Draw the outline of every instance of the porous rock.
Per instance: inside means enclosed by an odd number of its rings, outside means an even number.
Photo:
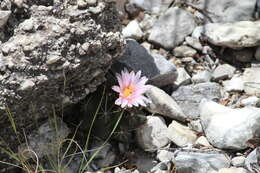
[[[22,23],[16,28],[12,37],[1,45],[0,56],[0,126],[5,128],[0,132],[0,136],[15,147],[17,141],[11,141],[10,135],[11,131],[9,124],[8,117],[5,113],[7,107],[11,113],[19,133],[23,127],[26,132],[33,122],[37,119],[45,118],[52,114],[54,109],[58,110],[62,105],[66,105],[77,102],[82,99],[90,92],[94,91],[98,85],[102,83],[105,79],[105,75],[113,61],[120,55],[124,46],[123,40],[120,34],[120,28],[119,21],[115,7],[113,2],[108,2],[104,1],[97,4],[99,10],[95,15],[87,10],[81,10],[77,9],[76,0],[73,3],[71,2],[65,6],[62,2],[59,6],[59,9],[53,10],[51,6],[47,7],[38,5],[39,1],[35,1],[34,6],[32,1],[28,1],[29,5],[33,5],[29,8],[30,18],[34,24],[34,28],[30,28],[30,33],[23,29]]]

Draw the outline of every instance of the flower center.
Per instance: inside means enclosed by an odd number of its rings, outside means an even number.
[[[127,97],[133,93],[133,91],[134,87],[131,85],[128,87],[124,88],[123,93],[123,97]]]

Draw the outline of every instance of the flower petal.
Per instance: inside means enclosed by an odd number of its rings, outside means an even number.
[[[131,108],[133,106],[130,102],[129,104],[128,102],[127,107]]]
[[[135,74],[133,70],[130,74],[129,87],[131,85],[135,85],[134,81],[135,77]]]
[[[141,98],[144,102],[148,103],[152,103],[152,101],[148,98],[142,95],[141,94]]]
[[[122,103],[122,98],[120,96],[115,102],[116,105],[121,105]]]
[[[126,71],[126,68],[124,72],[123,70],[121,73],[122,75],[122,87],[124,88],[128,86],[129,82],[129,73],[130,72]]]
[[[118,81],[120,87],[122,87],[123,82],[122,81],[122,76],[120,74],[116,73],[116,77]]]
[[[121,91],[120,87],[118,86],[112,86],[112,89],[117,92],[120,93]]]
[[[138,102],[140,105],[146,107],[146,105],[142,99],[139,99]]]
[[[125,108],[128,103],[129,102],[125,99],[123,99],[122,102],[121,107],[124,108]]]

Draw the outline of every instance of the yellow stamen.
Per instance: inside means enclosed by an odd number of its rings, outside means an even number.
[[[124,87],[123,93],[123,97],[127,97],[133,93],[133,91],[134,87],[131,85],[129,86],[125,88]]]

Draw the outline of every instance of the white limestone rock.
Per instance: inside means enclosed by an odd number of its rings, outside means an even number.
[[[250,95],[260,96],[260,68],[258,67],[253,67],[251,68],[246,68],[244,72],[242,77],[244,82],[244,89],[247,94]]]
[[[203,100],[199,106],[200,112],[200,117],[203,128],[206,136],[209,142],[214,146],[218,148],[224,149],[228,149],[239,150],[247,148],[247,141],[255,136],[260,136],[260,109],[258,108],[248,107],[236,109],[232,109],[216,103],[212,101]]]
[[[194,144],[197,138],[197,136],[194,131],[193,131],[187,126],[181,124],[176,121],[172,121],[172,122],[168,127],[168,131],[167,135],[170,140],[177,145],[177,146],[182,147],[186,146],[190,144]]]
[[[123,30],[122,33],[124,38],[130,38],[137,39],[137,40],[142,38],[142,37],[144,34],[141,29],[137,20],[134,20],[130,22],[129,23]]]
[[[165,92],[159,88],[156,87],[149,84],[150,88],[146,93],[147,97],[150,99],[152,103],[148,105],[147,110],[151,112],[152,113],[157,113],[170,118],[182,121],[185,121],[186,117],[182,110],[172,97],[170,96]]]
[[[136,138],[138,143],[140,147],[147,151],[151,152],[156,151],[156,150],[165,146],[170,142],[168,138],[167,137],[167,127],[163,118],[159,116],[147,116],[147,120],[146,123],[136,130]]]
[[[229,23],[214,23],[206,24],[204,28],[204,32],[203,34],[207,37],[209,42],[212,44],[219,46],[223,46],[233,48],[235,48],[252,47],[260,45],[260,21],[239,21],[241,22]]]

